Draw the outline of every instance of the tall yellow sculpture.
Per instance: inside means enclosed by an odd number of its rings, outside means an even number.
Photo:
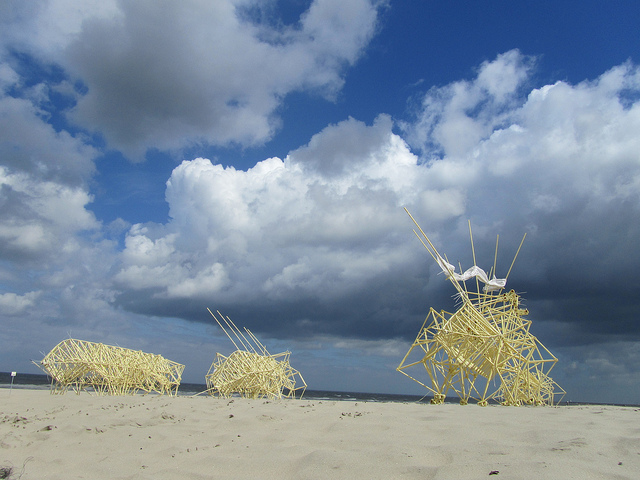
[[[50,351],[38,365],[52,378],[52,393],[63,394],[71,388],[78,393],[83,390],[92,391],[99,395],[131,395],[140,392],[156,392],[161,394],[176,395],[181,381],[184,365],[168,360],[158,355],[97,343],[73,339],[68,339],[61,342]]]
[[[207,309],[237,349],[227,357],[218,352],[205,378],[208,392],[211,396],[230,397],[235,393],[242,397],[253,398],[267,398],[278,399],[284,397],[294,398],[298,391],[302,397],[307,386],[300,372],[290,366],[289,362],[290,352],[285,352],[273,355],[268,352],[266,348],[248,329],[244,328],[244,335],[230,319],[217,312],[220,319]],[[234,340],[227,330],[228,328],[237,340]],[[226,330],[223,323],[227,326]]]
[[[520,307],[520,297],[512,290],[504,292],[506,281],[524,241],[524,236],[505,279],[495,278],[495,263],[489,275],[476,265],[473,237],[470,231],[474,265],[459,275],[453,266],[441,255],[409,212],[405,209],[421,233],[414,232],[457,290],[460,307],[455,313],[439,312],[431,308],[416,338],[397,370],[423,386],[433,394],[432,404],[443,403],[449,390],[456,392],[461,404],[467,404],[471,398],[484,407],[493,399],[504,405],[552,405],[558,396],[562,397],[566,393],[550,378],[549,373],[558,359],[530,333],[531,321],[523,319],[530,312]],[[430,385],[408,374],[406,370],[415,367],[425,370],[430,381]],[[475,291],[467,289],[468,280],[475,282]]]

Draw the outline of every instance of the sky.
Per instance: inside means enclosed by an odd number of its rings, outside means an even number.
[[[526,238],[506,284],[518,292],[528,309],[532,332],[559,360],[550,375],[567,391],[566,401],[640,404],[640,251],[640,4],[635,1],[550,1],[310,0],[122,1],[7,0],[0,8],[0,370],[39,374],[36,363],[59,342],[69,337],[156,353],[186,365],[183,381],[201,384],[217,352],[228,355],[234,348],[206,310],[218,310],[255,334],[272,353],[291,350],[291,365],[300,371],[311,389],[424,395],[424,389],[396,371],[430,309],[454,311],[456,292],[415,236],[405,206],[441,252],[464,269],[473,265],[469,228],[471,224],[477,265],[488,271],[493,266],[496,241],[499,237],[496,274],[505,277],[524,234]]]

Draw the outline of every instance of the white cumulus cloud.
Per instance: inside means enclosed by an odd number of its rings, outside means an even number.
[[[123,254],[126,266],[118,275],[119,279],[127,278],[128,288],[147,288],[152,283],[163,283],[154,275],[138,276],[145,268],[166,269],[170,265],[189,266],[189,276],[168,276],[164,291],[167,296],[184,295],[204,290],[223,298],[271,296],[278,298],[295,297],[300,291],[309,296],[342,295],[359,281],[365,281],[388,270],[392,264],[403,256],[384,243],[390,232],[381,220],[397,224],[397,211],[405,198],[410,198],[420,176],[420,168],[404,142],[391,132],[391,120],[383,115],[371,127],[352,119],[327,128],[312,139],[309,145],[293,152],[286,159],[270,158],[245,171],[213,164],[202,158],[184,162],[175,169],[167,184],[166,196],[170,206],[171,221],[166,225],[157,225],[150,229],[138,225],[129,232]]]
[[[12,316],[22,314],[34,304],[41,292],[36,291],[26,293],[23,295],[18,295],[14,293],[8,293],[0,294],[0,314]]]

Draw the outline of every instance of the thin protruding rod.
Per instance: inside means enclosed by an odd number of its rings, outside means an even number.
[[[499,239],[499,235],[498,233],[496,240],[496,245],[494,257],[494,263],[492,272],[492,276],[495,277],[496,275],[497,261],[498,247]]]
[[[225,316],[225,320],[229,326],[229,323],[234,330],[234,334],[236,335],[238,339],[245,349],[246,351],[253,350],[254,353],[257,353],[256,349],[251,343],[244,335],[242,332],[228,316]],[[245,341],[249,346],[245,345]],[[244,338],[244,342],[242,341]]]
[[[473,262],[474,267],[477,266],[473,238],[470,219],[469,221],[468,219],[468,225],[470,237],[471,246],[472,250]],[[479,281],[477,276],[475,276],[476,288],[476,290],[479,294],[480,290]]]
[[[263,356],[264,355],[270,355],[266,348],[257,338],[250,330],[245,327],[245,330],[250,337],[262,351]]]
[[[520,250],[526,237],[526,232],[525,232],[518,248],[515,255],[510,267],[505,278],[505,280],[508,279],[510,272],[516,260]]]
[[[239,350],[238,346],[218,319],[208,307],[207,309],[209,312],[219,325],[227,336],[231,341],[237,350]],[[224,317],[220,314],[223,319],[224,321]]]
[[[431,248],[431,250],[422,240],[415,230],[414,231],[425,247],[436,261],[437,257],[441,257],[437,250],[428,237],[417,222],[410,213],[406,207],[404,207],[405,212],[407,213],[414,223],[420,232],[426,240]]]
[[[439,259],[443,261],[443,257],[439,253],[436,248],[422,229],[418,223],[411,214],[405,206],[404,209],[405,211],[414,223],[422,235],[429,245],[429,248],[415,230],[413,230],[415,234],[427,250],[434,260],[440,264]],[[459,282],[454,279],[452,275],[448,275],[448,278],[455,287],[460,293],[464,293],[464,289],[460,286]],[[449,272],[451,274],[455,272]]]
[[[221,314],[221,312],[217,311],[217,312],[230,330],[232,331],[236,338],[244,348],[246,350],[248,349],[247,348],[242,341],[242,339],[238,334],[236,330],[238,329],[233,327],[235,327],[235,325],[228,318]]]
[[[468,220],[468,225],[470,237],[471,247],[472,249],[473,263],[475,267],[477,265],[476,262],[475,250],[474,245],[472,232],[470,220]]]

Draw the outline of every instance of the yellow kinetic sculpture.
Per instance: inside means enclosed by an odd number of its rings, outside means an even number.
[[[206,376],[207,391],[211,396],[229,397],[235,394],[248,398],[267,398],[278,399],[284,397],[295,398],[297,391],[302,397],[307,386],[300,372],[291,367],[289,363],[290,351],[272,355],[268,352],[266,348],[248,329],[244,328],[245,333],[241,332],[231,320],[218,312],[219,318],[207,309],[237,349],[227,357],[218,352]],[[234,335],[236,341],[232,338],[227,329]],[[227,326],[226,330],[223,323]]]
[[[161,394],[176,395],[180,384],[184,366],[158,355],[97,343],[67,338],[50,351],[38,365],[52,378],[52,393],[63,394],[71,388],[79,394],[83,390],[92,391],[99,395],[131,395],[141,392],[156,392]]]
[[[502,279],[495,278],[495,267],[497,255],[497,241],[493,268],[488,276],[476,263],[471,229],[469,225],[474,265],[462,274],[456,273],[454,266],[441,256],[427,236],[407,210],[420,233],[414,232],[457,290],[460,306],[455,313],[439,312],[431,308],[416,338],[397,370],[423,386],[433,394],[432,404],[443,403],[449,390],[456,392],[461,404],[467,404],[471,398],[484,407],[493,399],[504,405],[553,405],[556,398],[564,396],[565,391],[553,381],[549,373],[558,360],[530,332],[531,321],[523,318],[530,312],[520,307],[520,297],[512,290],[504,292],[506,281],[524,240],[523,238],[506,277]],[[406,370],[416,367],[425,370],[431,386],[409,375]],[[476,290],[469,290],[466,283],[470,279]]]

